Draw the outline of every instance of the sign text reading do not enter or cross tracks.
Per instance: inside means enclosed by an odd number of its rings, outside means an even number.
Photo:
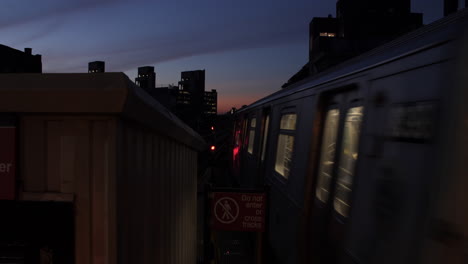
[[[212,215],[212,228],[218,230],[243,231],[263,232],[265,228],[265,219],[266,197],[265,193],[251,193],[229,192],[212,192],[213,196],[211,209]]]

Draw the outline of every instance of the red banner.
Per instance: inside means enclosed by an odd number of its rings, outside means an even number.
[[[227,192],[213,192],[212,208],[212,225],[213,229],[221,230],[242,231],[264,232],[265,228],[265,219],[266,197],[265,193],[249,193]]]
[[[0,127],[0,200],[13,200],[15,197],[15,183],[16,149],[16,127]]]

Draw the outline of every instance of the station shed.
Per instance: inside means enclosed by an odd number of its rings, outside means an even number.
[[[100,73],[96,74],[0,74],[0,144],[11,145],[0,150],[0,166],[10,165],[10,170],[0,169],[0,209],[2,216],[0,222],[0,254],[4,260],[29,262],[51,261],[58,263],[190,263],[196,262],[197,192],[197,154],[206,147],[201,137],[137,86],[124,73]]]

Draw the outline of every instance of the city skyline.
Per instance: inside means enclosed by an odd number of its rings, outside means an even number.
[[[100,60],[106,62],[106,72],[124,72],[132,81],[136,77],[138,66],[154,66],[158,76],[157,85],[175,83],[179,80],[180,72],[206,69],[206,90],[216,89],[219,94],[218,113],[222,114],[232,107],[240,107],[281,89],[281,85],[308,61],[308,24],[314,16],[324,17],[331,13],[335,17],[335,1],[297,1],[293,3],[282,1],[258,1],[254,3],[239,0],[235,3],[209,1],[193,3],[189,1],[172,2],[168,1],[129,1],[125,0],[111,1],[69,1],[48,0],[39,2],[30,1],[5,1],[1,11],[0,28],[3,37],[0,43],[21,50],[26,47],[33,47],[33,54],[42,54],[43,72],[87,72],[88,62]],[[424,12],[424,23],[428,24],[441,17],[443,12],[443,0],[412,0],[412,12]]]

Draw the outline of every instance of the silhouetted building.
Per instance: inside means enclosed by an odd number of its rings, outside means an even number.
[[[205,70],[196,70],[194,71],[186,71],[181,73],[181,80],[179,83],[180,90],[188,92],[190,95],[190,103],[192,110],[198,113],[202,112],[204,96],[205,88]]]
[[[88,73],[104,73],[105,71],[105,62],[103,61],[96,61],[92,62],[89,62],[88,65]]]
[[[318,17],[314,17],[311,22],[309,26],[309,51],[320,50],[320,47],[316,47],[314,50],[314,42],[319,36],[324,38],[320,38],[325,40],[328,38],[333,38],[337,37],[339,29],[339,23],[338,19],[334,18],[330,15],[326,18]],[[312,60],[313,56],[313,52],[309,52],[309,60]],[[320,44],[319,42],[315,45]]]
[[[339,0],[336,5],[336,19],[330,15],[326,18],[318,17],[313,18],[309,26],[309,61],[302,69],[289,79],[287,83],[283,85],[283,89],[293,83],[294,83],[323,71],[350,58],[370,50],[403,34],[413,30],[423,25],[422,21],[423,17],[421,13],[411,13],[411,0]]]
[[[196,70],[194,71],[186,71],[181,73],[181,81],[179,81],[179,90],[177,98],[177,113],[180,118],[196,129],[197,125],[203,117],[204,106],[205,84],[205,70]]]
[[[192,99],[190,92],[187,91],[182,89],[180,89],[177,91],[176,98],[176,103],[179,114],[180,113],[190,112]]]
[[[217,91],[214,89],[210,90],[212,91],[205,91],[204,98],[204,114],[205,116],[209,116],[216,115],[217,113]]]
[[[411,0],[339,0],[336,7],[337,11],[337,17],[340,21],[340,25],[339,36],[350,39],[371,40],[377,39],[378,40],[387,41],[407,32],[422,26],[422,14],[418,13],[411,13]]]
[[[23,52],[10,47],[4,45],[0,45],[0,73],[42,73],[42,66],[41,55],[32,55],[32,48],[25,48]]]
[[[444,0],[444,16],[447,16],[458,11],[460,9],[468,7],[468,0],[465,0],[464,2],[457,0]]]
[[[179,86],[169,85],[165,87],[158,87],[154,89],[151,89],[150,94],[150,95],[172,112],[176,113],[177,99],[178,94],[179,90]]]
[[[148,91],[149,90],[154,89],[156,85],[156,74],[154,70],[154,67],[150,66],[145,66],[143,67],[139,67],[138,70],[138,76],[135,80],[135,83],[142,88]]]
[[[444,16],[446,16],[457,11],[458,9],[458,0],[444,0]]]
[[[217,114],[217,90],[205,91],[205,70],[186,71],[181,73],[181,79],[178,86],[170,85],[166,87],[161,87],[155,88],[154,83],[151,79],[152,77],[154,81],[154,67],[140,67],[138,70],[138,76],[135,82],[146,91],[150,95],[194,129],[199,132],[207,128],[207,125],[212,123],[212,117]]]

